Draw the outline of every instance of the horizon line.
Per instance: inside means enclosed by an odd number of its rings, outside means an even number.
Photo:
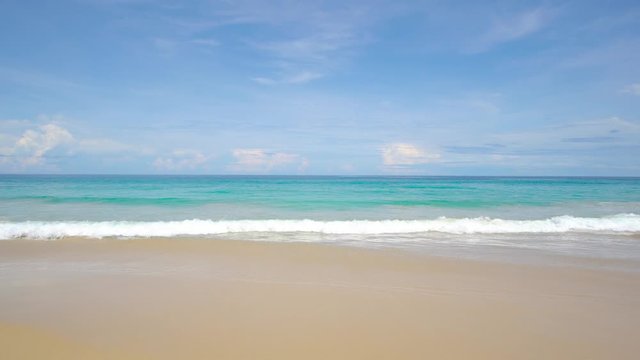
[[[372,178],[376,177],[385,178],[414,178],[418,177],[429,178],[436,178],[455,177],[462,178],[466,177],[485,178],[619,178],[640,179],[640,175],[425,175],[412,175],[408,174],[394,175],[370,174],[268,174],[175,174],[165,173],[161,174],[145,173],[0,173],[0,176],[141,176],[149,176],[168,177],[172,176],[195,177],[297,177],[301,178],[306,177],[368,177]]]

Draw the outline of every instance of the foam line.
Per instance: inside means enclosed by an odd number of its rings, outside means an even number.
[[[166,237],[184,235],[194,236],[233,233],[259,232],[266,233],[296,233],[301,232],[331,234],[398,234],[435,232],[455,234],[484,234],[594,232],[613,232],[640,233],[640,215],[632,214],[620,214],[599,218],[560,216],[539,220],[510,220],[484,217],[472,218],[449,218],[443,217],[427,220],[363,220],[341,221],[291,220],[198,220],[134,222],[130,221],[104,221],[100,222],[56,221],[46,222],[36,221],[0,223],[0,239],[30,238],[49,239],[71,236],[98,238],[113,236],[118,237]]]

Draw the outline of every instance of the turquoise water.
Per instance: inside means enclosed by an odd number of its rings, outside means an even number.
[[[467,251],[481,247],[534,249],[566,254],[605,257],[640,258],[640,178],[523,178],[501,177],[270,177],[248,176],[37,176],[1,175],[0,180],[0,239],[54,239],[67,236],[78,236],[91,238],[112,237],[182,236],[269,241],[335,242],[373,246],[421,246],[433,250]]]
[[[46,220],[176,220],[197,218],[202,219],[264,219],[305,218],[326,220],[339,219],[418,219],[441,216],[490,216],[512,219],[534,219],[560,215],[601,216],[640,211],[640,179],[631,178],[478,178],[444,177],[233,177],[211,176],[0,176],[0,220],[9,221]]]

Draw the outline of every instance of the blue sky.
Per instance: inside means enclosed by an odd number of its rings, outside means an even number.
[[[491,175],[640,175],[640,4],[636,1],[297,1],[54,0],[50,1],[3,0],[0,4],[0,173],[286,174]]]

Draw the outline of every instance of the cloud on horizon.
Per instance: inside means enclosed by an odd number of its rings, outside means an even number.
[[[385,166],[390,166],[394,167],[399,166],[409,166],[413,165],[424,164],[435,161],[440,158],[440,154],[428,152],[421,148],[415,145],[407,143],[394,143],[383,146],[381,150],[382,161]]]
[[[275,168],[291,165],[297,165],[297,171],[302,171],[308,167],[309,163],[307,159],[300,156],[301,155],[282,152],[272,152],[265,149],[255,148],[239,148],[232,151],[232,155],[236,161],[230,166],[230,170],[242,172],[268,172]]]
[[[166,156],[157,157],[153,163],[153,166],[157,169],[163,171],[168,171],[172,172],[188,170],[200,169],[213,157],[204,155],[203,153],[197,150],[189,149],[178,149],[171,152],[171,154]]]
[[[114,140],[106,138],[78,138],[69,130],[61,124],[66,119],[61,116],[53,116],[39,115],[36,121],[24,120],[17,120],[0,122],[5,127],[14,127],[18,129],[25,129],[16,137],[8,133],[0,134],[0,164],[7,166],[12,170],[37,169],[50,169],[47,159],[53,156],[57,159],[66,157],[68,158],[78,154],[95,157],[117,155],[137,156],[153,154],[154,150],[148,147],[130,145]]]
[[[13,145],[3,150],[3,155],[6,162],[15,163],[22,167],[27,167],[41,164],[46,154],[59,147],[72,143],[74,140],[73,136],[65,129],[55,124],[44,124],[35,129],[27,129],[17,140]]]

